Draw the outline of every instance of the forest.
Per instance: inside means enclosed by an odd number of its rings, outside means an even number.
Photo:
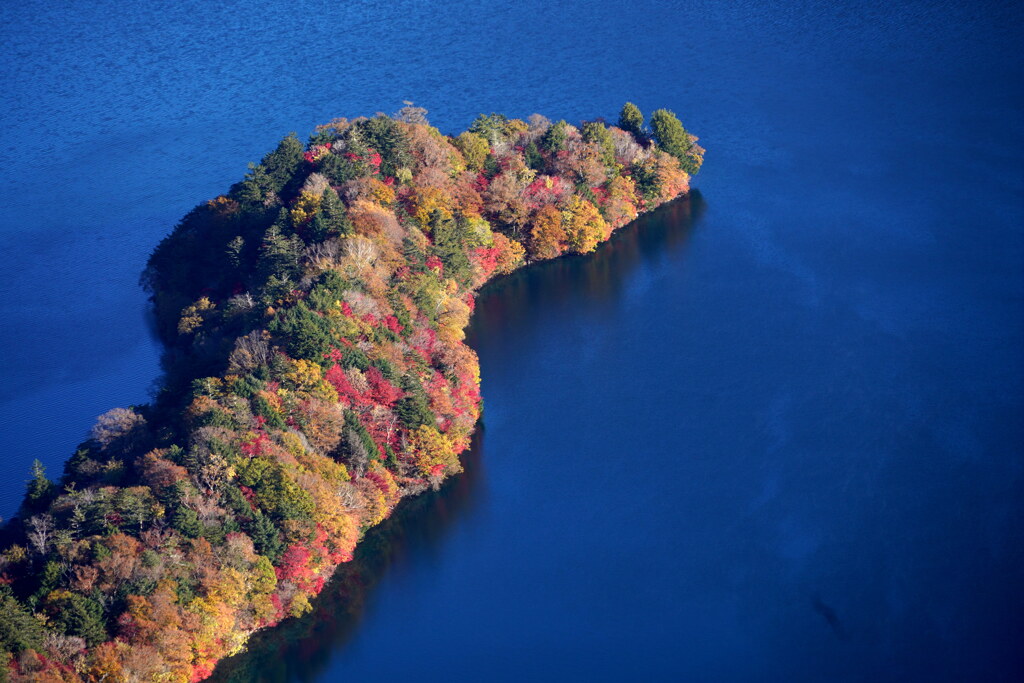
[[[402,499],[426,491],[456,473],[482,411],[478,360],[463,338],[478,291],[489,281],[533,262],[592,251],[640,214],[686,193],[705,152],[672,111],[656,110],[647,121],[637,106],[627,102],[614,125],[598,119],[575,125],[534,114],[524,121],[499,114],[479,115],[465,132],[448,136],[429,124],[424,109],[408,104],[394,115],[337,119],[316,128],[305,143],[291,133],[224,194],[196,206],[154,250],[142,275],[166,349],[161,388],[150,404],[113,409],[101,416],[54,480],[36,462],[21,508],[0,532],[0,681],[200,681],[211,675],[218,661],[242,650],[252,633],[306,613],[338,565],[350,560],[362,534],[388,517]]]

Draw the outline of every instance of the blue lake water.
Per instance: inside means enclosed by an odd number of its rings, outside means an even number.
[[[498,282],[480,300],[469,336],[481,359],[486,416],[465,476],[408,507],[376,533],[311,617],[259,642],[254,656],[225,666],[221,678],[279,680],[608,680],[795,681],[1018,680],[1024,677],[1024,67],[1018,46],[1024,19],[1019,3],[549,3],[185,3],[4,3],[0,8],[0,237],[0,320],[0,515],[14,512],[33,457],[57,473],[96,415],[113,406],[146,401],[160,367],[137,278],[149,252],[191,206],[226,189],[285,133],[339,117],[394,110],[407,98],[427,107],[442,131],[461,131],[478,112],[613,118],[624,100],[675,110],[709,151],[696,196],[642,220],[592,257],[549,263]]]

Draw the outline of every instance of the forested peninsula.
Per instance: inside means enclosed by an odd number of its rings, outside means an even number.
[[[53,482],[37,462],[21,508],[0,535],[0,681],[198,681],[208,677],[220,659],[240,651],[253,632],[305,613],[339,564],[348,561],[363,533],[389,516],[398,503],[456,474],[481,411],[478,357],[463,341],[477,291],[488,281],[532,262],[591,251],[635,217],[687,192],[705,152],[672,112],[658,109],[647,123],[637,106],[627,103],[614,126],[597,119],[575,126],[534,114],[525,121],[496,114],[478,116],[467,131],[449,137],[428,123],[424,109],[408,105],[393,116],[335,120],[316,129],[306,144],[289,134],[224,195],[198,205],[154,250],[143,276],[166,349],[163,388],[149,405],[113,409],[102,416]]]

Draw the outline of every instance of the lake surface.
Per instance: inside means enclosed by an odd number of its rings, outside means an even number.
[[[485,417],[465,474],[439,492],[412,502],[372,536],[312,616],[269,636],[218,675],[239,680],[608,680],[795,681],[1018,680],[1024,676],[1024,69],[1018,46],[1024,25],[1020,3],[588,3],[393,3],[221,3],[189,2],[4,3],[0,8],[0,188],[0,320],[0,515],[13,513],[34,457],[56,474],[99,412],[147,399],[161,370],[137,277],[150,250],[190,207],[225,190],[286,132],[416,101],[446,133],[463,129],[478,112],[614,118],[623,101],[673,109],[709,150],[696,195],[640,221],[592,256],[544,264],[493,284],[480,300],[468,338],[481,357]]]

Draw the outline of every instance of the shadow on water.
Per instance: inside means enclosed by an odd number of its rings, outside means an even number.
[[[499,343],[508,328],[520,329],[537,321],[537,310],[545,308],[558,308],[570,302],[584,302],[588,305],[599,306],[618,296],[627,276],[641,263],[666,256],[678,250],[688,239],[707,207],[699,191],[695,189],[687,195],[662,206],[615,233],[611,239],[590,255],[571,255],[529,266],[488,284],[481,293],[467,333],[467,343],[477,350],[484,344]]]
[[[292,619],[254,636],[245,652],[223,661],[210,680],[217,683],[317,681],[327,670],[334,655],[350,643],[365,615],[369,595],[390,569],[420,555],[434,552],[453,523],[479,503],[484,479],[483,452],[485,429],[482,421],[463,460],[465,472],[447,481],[438,492],[428,492],[402,502],[389,519],[369,531],[358,546],[352,562],[342,565],[314,604],[313,612],[300,619]],[[685,243],[705,205],[696,189],[691,195],[672,202],[630,224],[591,255],[565,257],[532,266],[489,284],[482,294],[466,338],[471,345],[500,338],[509,324],[519,328],[533,321],[538,308],[578,300],[598,303],[615,297],[629,272],[646,260],[672,252]]]

